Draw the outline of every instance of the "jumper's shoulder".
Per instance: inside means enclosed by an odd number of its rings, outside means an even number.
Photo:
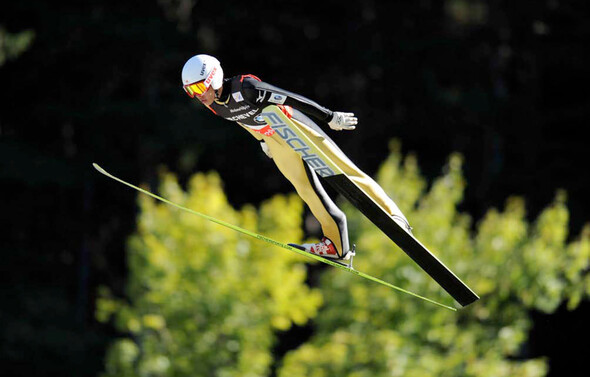
[[[259,103],[263,100],[264,92],[264,88],[259,78],[253,75],[243,75],[239,77],[240,79],[240,83],[239,85],[240,91],[245,100],[251,103]]]

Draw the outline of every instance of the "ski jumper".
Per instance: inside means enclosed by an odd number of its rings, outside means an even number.
[[[342,170],[376,202],[392,216],[400,217],[407,223],[406,218],[395,204],[375,181],[357,167],[321,129],[312,118],[326,123],[330,121],[333,115],[331,111],[306,98],[263,82],[253,75],[243,75],[224,79],[221,98],[216,99],[209,108],[217,115],[239,124],[258,140],[265,142],[275,163],[280,171],[292,184],[320,224],[324,235],[333,242],[342,257],[350,248],[347,227],[346,216],[326,193],[318,176],[303,160],[301,156],[290,147],[286,143],[259,115],[267,105],[277,105],[286,114],[304,125],[304,131]]]

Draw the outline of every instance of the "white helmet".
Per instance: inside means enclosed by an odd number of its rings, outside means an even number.
[[[192,97],[196,94],[200,96],[199,90],[200,92],[203,88],[206,91],[211,85],[215,91],[223,85],[223,71],[219,61],[214,57],[203,54],[192,56],[185,64],[182,70],[182,80],[185,91]],[[202,89],[200,90],[193,84],[199,83],[203,82],[198,86]]]

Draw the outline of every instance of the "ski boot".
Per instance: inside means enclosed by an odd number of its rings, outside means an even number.
[[[352,259],[355,254],[355,248],[354,244],[352,250],[348,250],[344,255],[340,253],[336,248],[331,240],[325,237],[323,237],[320,242],[311,244],[304,244],[300,245],[296,244],[290,244],[288,245],[296,248],[322,257],[328,259],[332,260],[347,267],[352,268]],[[349,261],[349,263],[344,263],[339,261]]]

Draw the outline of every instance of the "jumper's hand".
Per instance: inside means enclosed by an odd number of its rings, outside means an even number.
[[[268,146],[264,141],[261,141],[260,144],[261,148],[266,155],[271,159],[272,159],[272,155]]]
[[[358,123],[358,119],[354,115],[354,113],[334,112],[332,119],[328,124],[331,129],[339,131],[342,130],[354,130],[357,123]]]

